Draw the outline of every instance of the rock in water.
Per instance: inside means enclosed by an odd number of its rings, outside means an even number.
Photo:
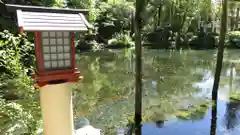
[[[88,119],[84,117],[80,117],[82,118],[79,118],[75,120],[74,119],[74,123],[75,135],[100,135],[101,133],[100,131],[102,130],[98,129],[97,129],[90,125],[90,123]]]
[[[90,125],[86,125],[88,126],[85,126],[76,130],[76,134],[74,135],[101,135],[100,129],[97,129]]]
[[[74,120],[74,129],[76,130],[85,126],[91,125],[90,124],[89,120],[85,117],[81,117]]]

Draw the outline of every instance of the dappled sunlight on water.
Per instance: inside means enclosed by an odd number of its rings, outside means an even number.
[[[143,61],[143,116],[143,135],[210,135],[211,120],[211,107],[208,103],[211,99],[211,94],[213,83],[213,79],[215,67],[215,55],[216,51],[185,51],[181,53],[177,52],[160,51],[152,50],[145,50]],[[106,135],[116,135],[119,129],[128,129],[127,125],[134,115],[134,71],[135,67],[133,54],[125,51],[111,52],[83,53],[78,57],[79,67],[85,78],[83,82],[74,86],[74,92],[73,97],[75,117],[87,117],[92,125],[97,128],[101,128]],[[219,88],[218,97],[219,98],[217,112],[218,117],[216,135],[239,135],[239,116],[240,103],[236,102],[229,102],[229,95],[230,91],[234,92],[238,91],[238,85],[240,81],[237,68],[231,68],[231,63],[225,59]],[[180,110],[186,110],[194,106],[198,106],[206,104],[200,111],[192,112],[192,116],[186,114],[189,112],[182,112],[179,114],[185,114],[187,118],[185,119],[175,115]],[[229,50],[226,55],[229,60],[232,54],[236,58],[240,53],[231,53]],[[157,125],[154,123],[158,121]]]
[[[200,120],[187,120],[189,121],[178,120],[173,123],[169,124],[165,124],[160,128],[157,127],[155,123],[147,123],[142,126],[143,135],[159,135],[163,134],[172,135],[208,135],[210,134],[211,116],[211,108],[208,109],[210,110],[206,114],[204,118]],[[218,103],[217,124],[217,135],[228,135],[226,134],[233,135],[238,135],[240,132],[240,122],[239,124],[240,116],[239,111],[234,114],[234,119],[226,116],[230,114],[228,114],[226,106],[227,106],[226,102],[219,100]],[[233,127],[230,129],[228,129],[228,125],[230,125]],[[239,109],[240,104],[239,102],[238,107]]]
[[[147,123],[143,125],[142,130],[143,135],[162,135],[160,134],[174,135],[178,134],[179,135],[209,135],[210,133],[211,117],[211,107],[209,107],[209,111],[205,114],[204,118],[200,120],[185,120],[177,119],[176,117],[173,119],[169,119],[167,123],[161,124],[163,125],[159,128],[156,124],[157,123]],[[219,135],[236,135],[240,134],[240,102],[229,102],[229,87],[228,85],[224,87],[219,89],[218,98],[219,98],[217,111],[218,109],[217,118],[217,127],[216,134]],[[214,79],[211,73],[211,71],[207,72],[206,71],[202,81],[193,85],[193,87],[197,87],[201,89],[201,91],[193,95],[194,97],[211,98],[211,93]]]

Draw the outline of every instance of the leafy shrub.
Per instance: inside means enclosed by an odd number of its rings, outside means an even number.
[[[225,43],[227,47],[232,48],[237,48],[235,47],[240,46],[240,31],[231,31],[226,34]]]
[[[2,125],[0,127],[0,134],[29,134],[33,135],[36,134],[37,129],[39,125],[40,113],[38,91],[33,88],[33,81],[27,74],[28,71],[33,70],[34,62],[34,53],[33,44],[27,40],[27,36],[25,34],[19,35],[14,35],[7,31],[2,31],[4,32],[0,32],[0,111],[0,119]]]
[[[120,2],[116,4],[106,3],[100,3],[99,9],[99,14],[96,19],[96,25],[98,28],[98,34],[104,38],[109,39],[116,33],[121,31],[124,30],[129,30],[130,28],[130,16],[133,11],[134,11],[133,4],[129,2],[123,1],[125,2]]]
[[[34,45],[30,42],[27,39],[26,35],[24,34],[15,36],[7,31],[6,30],[2,32],[0,32],[0,73],[5,73],[13,76],[13,77],[17,75],[23,71],[26,73],[30,70],[33,69],[34,63]]]
[[[133,43],[131,36],[130,38],[129,34],[121,33],[117,33],[115,34],[114,34],[113,38],[108,41],[108,47],[112,46],[112,47],[116,48],[123,47],[129,47],[134,45],[134,41]]]
[[[96,40],[80,40],[77,44],[76,49],[79,50],[83,50],[81,51],[87,50],[91,50],[95,51],[102,50],[104,47],[104,45],[95,41]]]
[[[0,92],[2,93],[4,92],[3,98],[0,98],[0,111],[1,109],[0,116],[1,122],[4,122],[0,126],[0,134],[22,134],[26,133],[28,134],[35,135],[37,130],[40,125],[40,121],[41,117],[40,110],[39,99],[37,95],[39,93],[32,87],[31,87],[33,83],[31,79],[25,75],[14,79],[3,78],[1,75],[1,82],[4,86],[0,88]],[[6,100],[10,98],[5,99],[5,96],[9,96],[10,93],[11,95],[14,91],[19,98],[21,95],[21,99],[15,100]]]
[[[216,46],[218,42],[218,37],[216,33],[210,33],[200,32],[190,40],[189,44],[192,49],[214,49]]]

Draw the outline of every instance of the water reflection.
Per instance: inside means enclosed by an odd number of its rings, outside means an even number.
[[[226,129],[230,130],[234,130],[234,128],[236,128],[239,124],[239,117],[238,115],[240,107],[240,102],[238,101],[235,101],[227,103],[226,112],[225,119],[226,119],[225,123],[226,125]]]
[[[143,65],[144,76],[143,81],[143,117],[144,123],[142,129],[144,135],[160,135],[164,134],[171,135],[209,135],[209,132],[219,135],[223,135],[227,133],[231,135],[238,135],[240,132],[236,121],[239,121],[237,114],[239,110],[232,111],[233,103],[228,103],[229,95],[229,87],[235,90],[238,75],[235,69],[236,77],[230,83],[231,77],[230,72],[231,64],[224,63],[219,92],[219,99],[218,104],[215,109],[210,106],[204,107],[204,110],[192,110],[191,115],[185,112],[181,112],[186,119],[182,119],[173,115],[180,110],[188,110],[189,108],[203,104],[211,99],[211,93],[213,80],[214,62],[214,51],[185,52],[181,54],[177,52],[171,52],[157,51],[151,51],[149,50],[144,52]],[[107,52],[85,53],[80,55],[78,64],[81,71],[85,78],[83,82],[75,85],[73,94],[74,100],[74,107],[75,117],[86,116],[96,128],[100,128],[104,131],[106,135],[116,135],[118,130],[126,127],[130,119],[133,119],[134,111],[134,65],[134,58],[132,54],[128,52],[128,54],[122,51],[116,52]],[[231,125],[226,123],[232,123],[232,126],[231,132],[227,131],[227,125]],[[217,125],[215,131],[213,125],[211,132],[211,123]],[[236,120],[229,119],[230,116]],[[211,119],[216,117],[217,115],[217,119]]]
[[[233,100],[235,101],[228,102],[226,105],[226,110],[225,121],[226,129],[229,130],[233,130],[238,126],[239,122],[238,114],[240,106],[240,101],[239,101]],[[231,93],[235,92],[233,85],[233,82],[236,77],[236,64],[232,63],[230,68],[227,70],[227,74],[229,77],[229,95],[231,95]]]
[[[160,120],[156,121],[156,127],[158,128],[162,128],[164,124],[164,121],[163,120]]]
[[[217,123],[217,102],[218,101],[214,100],[211,107],[212,107],[212,110],[211,123],[210,135],[216,135]]]

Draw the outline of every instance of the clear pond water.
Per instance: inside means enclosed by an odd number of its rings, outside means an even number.
[[[201,113],[197,112],[193,112],[190,118],[182,118],[175,114],[180,111],[195,106],[205,104],[210,101],[215,67],[216,55],[216,50],[202,51],[190,51],[174,52],[159,50],[144,50],[143,55],[143,118],[142,135],[210,135],[211,127],[211,119],[212,117],[211,104],[201,110]],[[80,83],[74,84],[73,89],[73,93],[74,113],[75,117],[87,117],[93,126],[101,129],[107,135],[116,135],[118,130],[124,129],[127,130],[128,119],[132,119],[134,114],[134,86],[135,88],[134,73],[135,66],[134,61],[134,56],[130,49],[114,51],[90,52],[81,53],[77,57],[78,67],[85,79]],[[229,102],[229,93],[240,92],[239,87],[240,80],[239,75],[240,66],[236,64],[232,67],[232,62],[236,63],[240,56],[240,51],[234,50],[225,50],[224,61],[219,89],[219,98],[217,108],[217,118],[216,135],[240,135],[240,102]],[[157,121],[163,121],[159,124],[156,124]]]

